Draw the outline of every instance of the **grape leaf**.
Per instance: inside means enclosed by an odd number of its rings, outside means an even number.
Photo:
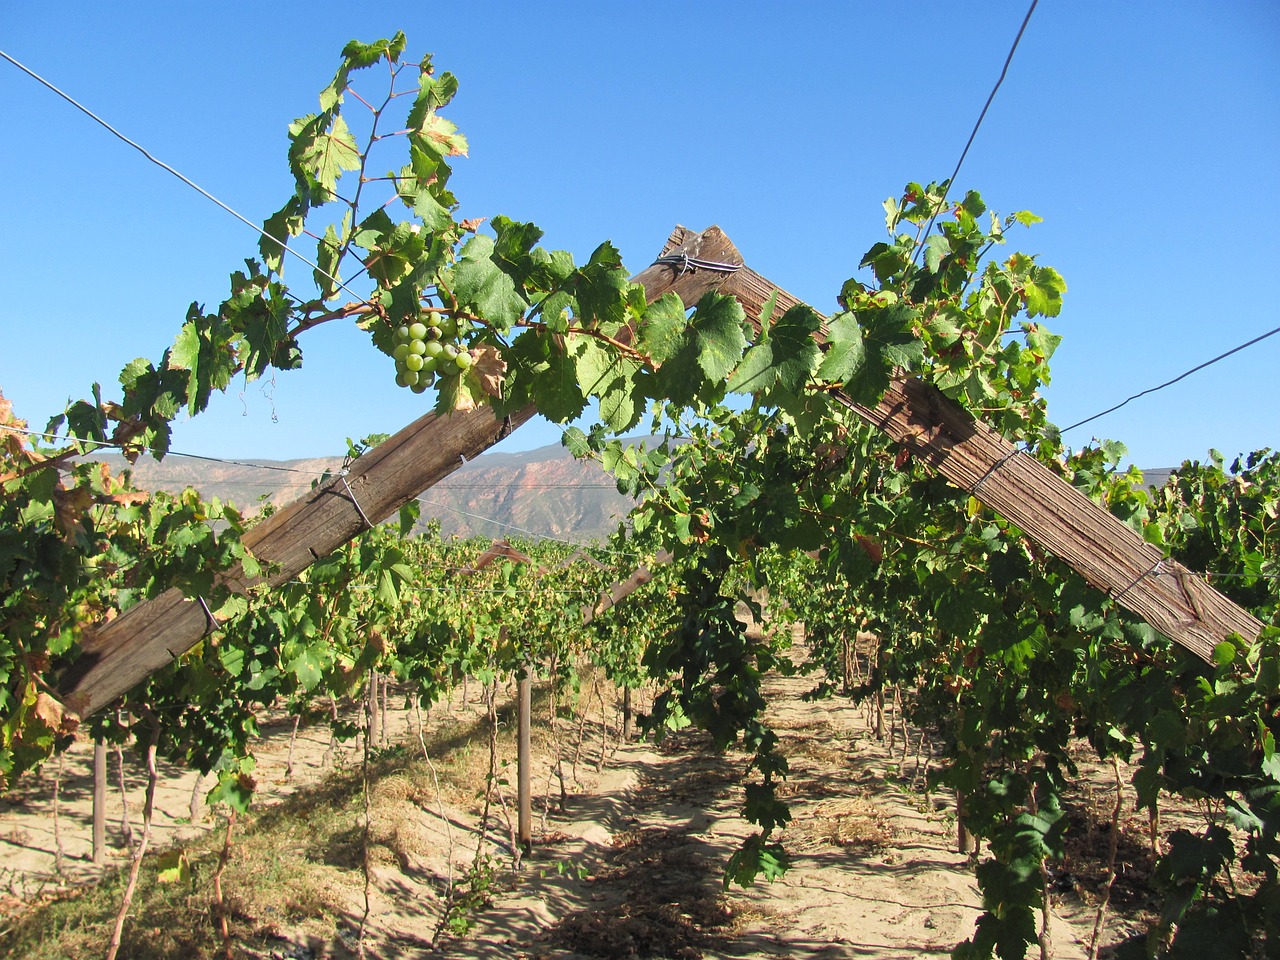
[[[710,381],[726,380],[741,360],[748,343],[743,333],[744,312],[738,300],[712,291],[704,295],[697,305],[689,323],[689,330],[692,335],[691,344],[696,351],[698,365]]]
[[[477,235],[467,242],[461,250],[461,259],[454,271],[454,292],[462,306],[474,306],[482,317],[501,328],[507,328],[521,318],[529,305],[510,276],[493,261],[494,240],[486,235]]]

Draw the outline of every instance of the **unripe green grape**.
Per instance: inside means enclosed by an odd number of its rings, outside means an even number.
[[[459,370],[465,371],[472,366],[473,360],[472,356],[467,352],[463,351],[458,353],[454,361]]]
[[[401,325],[396,328],[395,334],[398,340],[402,341],[406,341],[410,339],[410,329],[408,325]]]
[[[416,372],[422,369],[424,360],[421,355],[410,353],[405,359],[405,365],[408,371]]]
[[[436,358],[429,356],[425,356],[421,358],[422,360],[421,372],[432,372],[436,370],[438,364]]]
[[[397,384],[403,387],[411,387],[415,385],[420,381],[419,374],[415,372],[406,370],[398,374],[396,378]]]
[[[439,324],[442,338],[447,340],[456,337],[458,330],[458,326],[457,321],[450,317],[443,317]]]
[[[404,358],[409,354],[409,348],[408,344],[403,342],[396,345],[392,353],[395,360],[399,362],[404,360]]]
[[[419,375],[418,384],[425,388],[434,385],[436,378],[435,374],[424,370]]]
[[[421,356],[426,353],[426,342],[420,339],[414,339],[408,342],[408,354]]]
[[[408,326],[409,335],[411,339],[421,340],[425,339],[427,335],[427,329],[426,325],[420,322],[416,322]]]
[[[427,340],[424,346],[425,355],[434,358],[441,356],[444,352],[444,345],[438,340]]]
[[[446,343],[443,347],[443,354],[451,360],[456,359],[459,353],[458,347],[452,343]]]
[[[429,385],[419,382],[411,386],[411,390],[416,394],[420,394],[424,392],[428,389]]]

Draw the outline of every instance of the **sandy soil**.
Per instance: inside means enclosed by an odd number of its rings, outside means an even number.
[[[498,810],[490,845],[497,867],[489,907],[468,912],[466,936],[439,935],[447,878],[461,878],[473,861],[477,821],[475,808],[463,799],[429,805],[383,781],[375,792],[373,878],[366,932],[367,955],[386,958],[629,958],[633,957],[840,958],[944,956],[971,933],[981,905],[971,867],[955,850],[954,817],[948,799],[911,789],[918,762],[872,737],[865,710],[841,700],[804,701],[813,679],[775,677],[769,682],[770,717],[793,767],[787,789],[795,818],[782,837],[794,864],[781,880],[723,889],[724,863],[749,829],[739,816],[745,756],[716,754],[696,735],[676,734],[660,745],[644,742],[620,744],[599,774],[586,760],[578,764],[566,810],[536,813],[534,852],[513,872],[504,810]],[[58,802],[63,877],[56,876],[51,792],[57,766],[0,800],[0,890],[26,900],[45,886],[93,876],[89,859],[91,746],[82,743],[66,756]],[[285,777],[290,727],[282,724],[258,753],[262,804],[289,794],[335,761],[326,729],[303,730],[294,747],[295,776]],[[338,927],[283,930],[266,950],[246,950],[245,956],[290,958],[351,957],[365,895],[357,871],[348,871],[344,890],[351,909]],[[160,846],[212,825],[190,820],[195,774],[164,768],[154,831]],[[1058,960],[1085,956],[1093,908],[1070,890],[1054,906],[1053,942]],[[135,831],[140,829],[144,777],[133,762],[128,766],[129,804]],[[118,830],[120,803],[113,756],[110,838],[115,858],[127,856]],[[392,735],[414,736],[411,713],[391,711]],[[534,770],[537,791],[550,784],[553,759],[543,755]]]

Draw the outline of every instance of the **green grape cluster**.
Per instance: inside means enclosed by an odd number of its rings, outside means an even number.
[[[457,376],[472,366],[473,356],[460,340],[460,332],[457,322],[451,318],[431,314],[429,322],[416,321],[400,325],[395,331],[395,343],[392,354],[396,364],[396,383],[421,394],[436,382],[437,377]]]

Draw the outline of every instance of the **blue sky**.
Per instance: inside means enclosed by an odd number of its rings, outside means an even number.
[[[0,15],[0,46],[256,222],[275,211],[289,191],[285,131],[290,119],[312,111],[345,42],[407,32],[411,57],[428,51],[462,83],[450,115],[470,140],[471,156],[458,162],[453,183],[465,216],[506,215],[539,223],[549,244],[585,257],[601,240],[613,240],[634,273],[653,259],[673,225],[722,226],[757,271],[826,312],[867,248],[884,236],[882,201],[909,182],[949,176],[1026,11],[1026,3],[540,3],[277,3],[6,4]],[[1046,220],[1010,243],[1062,271],[1068,286],[1049,396],[1051,419],[1068,425],[1279,325],[1273,241],[1280,134],[1280,4],[1261,2],[1129,4],[1043,0],[956,183],[1004,212],[1027,208]],[[160,357],[194,299],[211,308],[225,296],[227,275],[257,250],[253,233],[6,63],[0,63],[0,99],[6,142],[0,169],[8,189],[0,315],[0,389],[35,426],[100,380],[109,391],[122,365],[137,356]],[[424,411],[425,399],[395,387],[385,359],[356,331],[329,325],[304,338],[305,368],[266,383],[238,384],[205,414],[177,426],[173,449],[216,456],[289,458],[341,453],[345,438],[396,430]],[[1274,386],[1280,364],[1280,335],[1067,436],[1078,447],[1095,435],[1125,441],[1140,467],[1280,445]],[[515,433],[503,450],[557,442],[559,429],[537,422]]]

